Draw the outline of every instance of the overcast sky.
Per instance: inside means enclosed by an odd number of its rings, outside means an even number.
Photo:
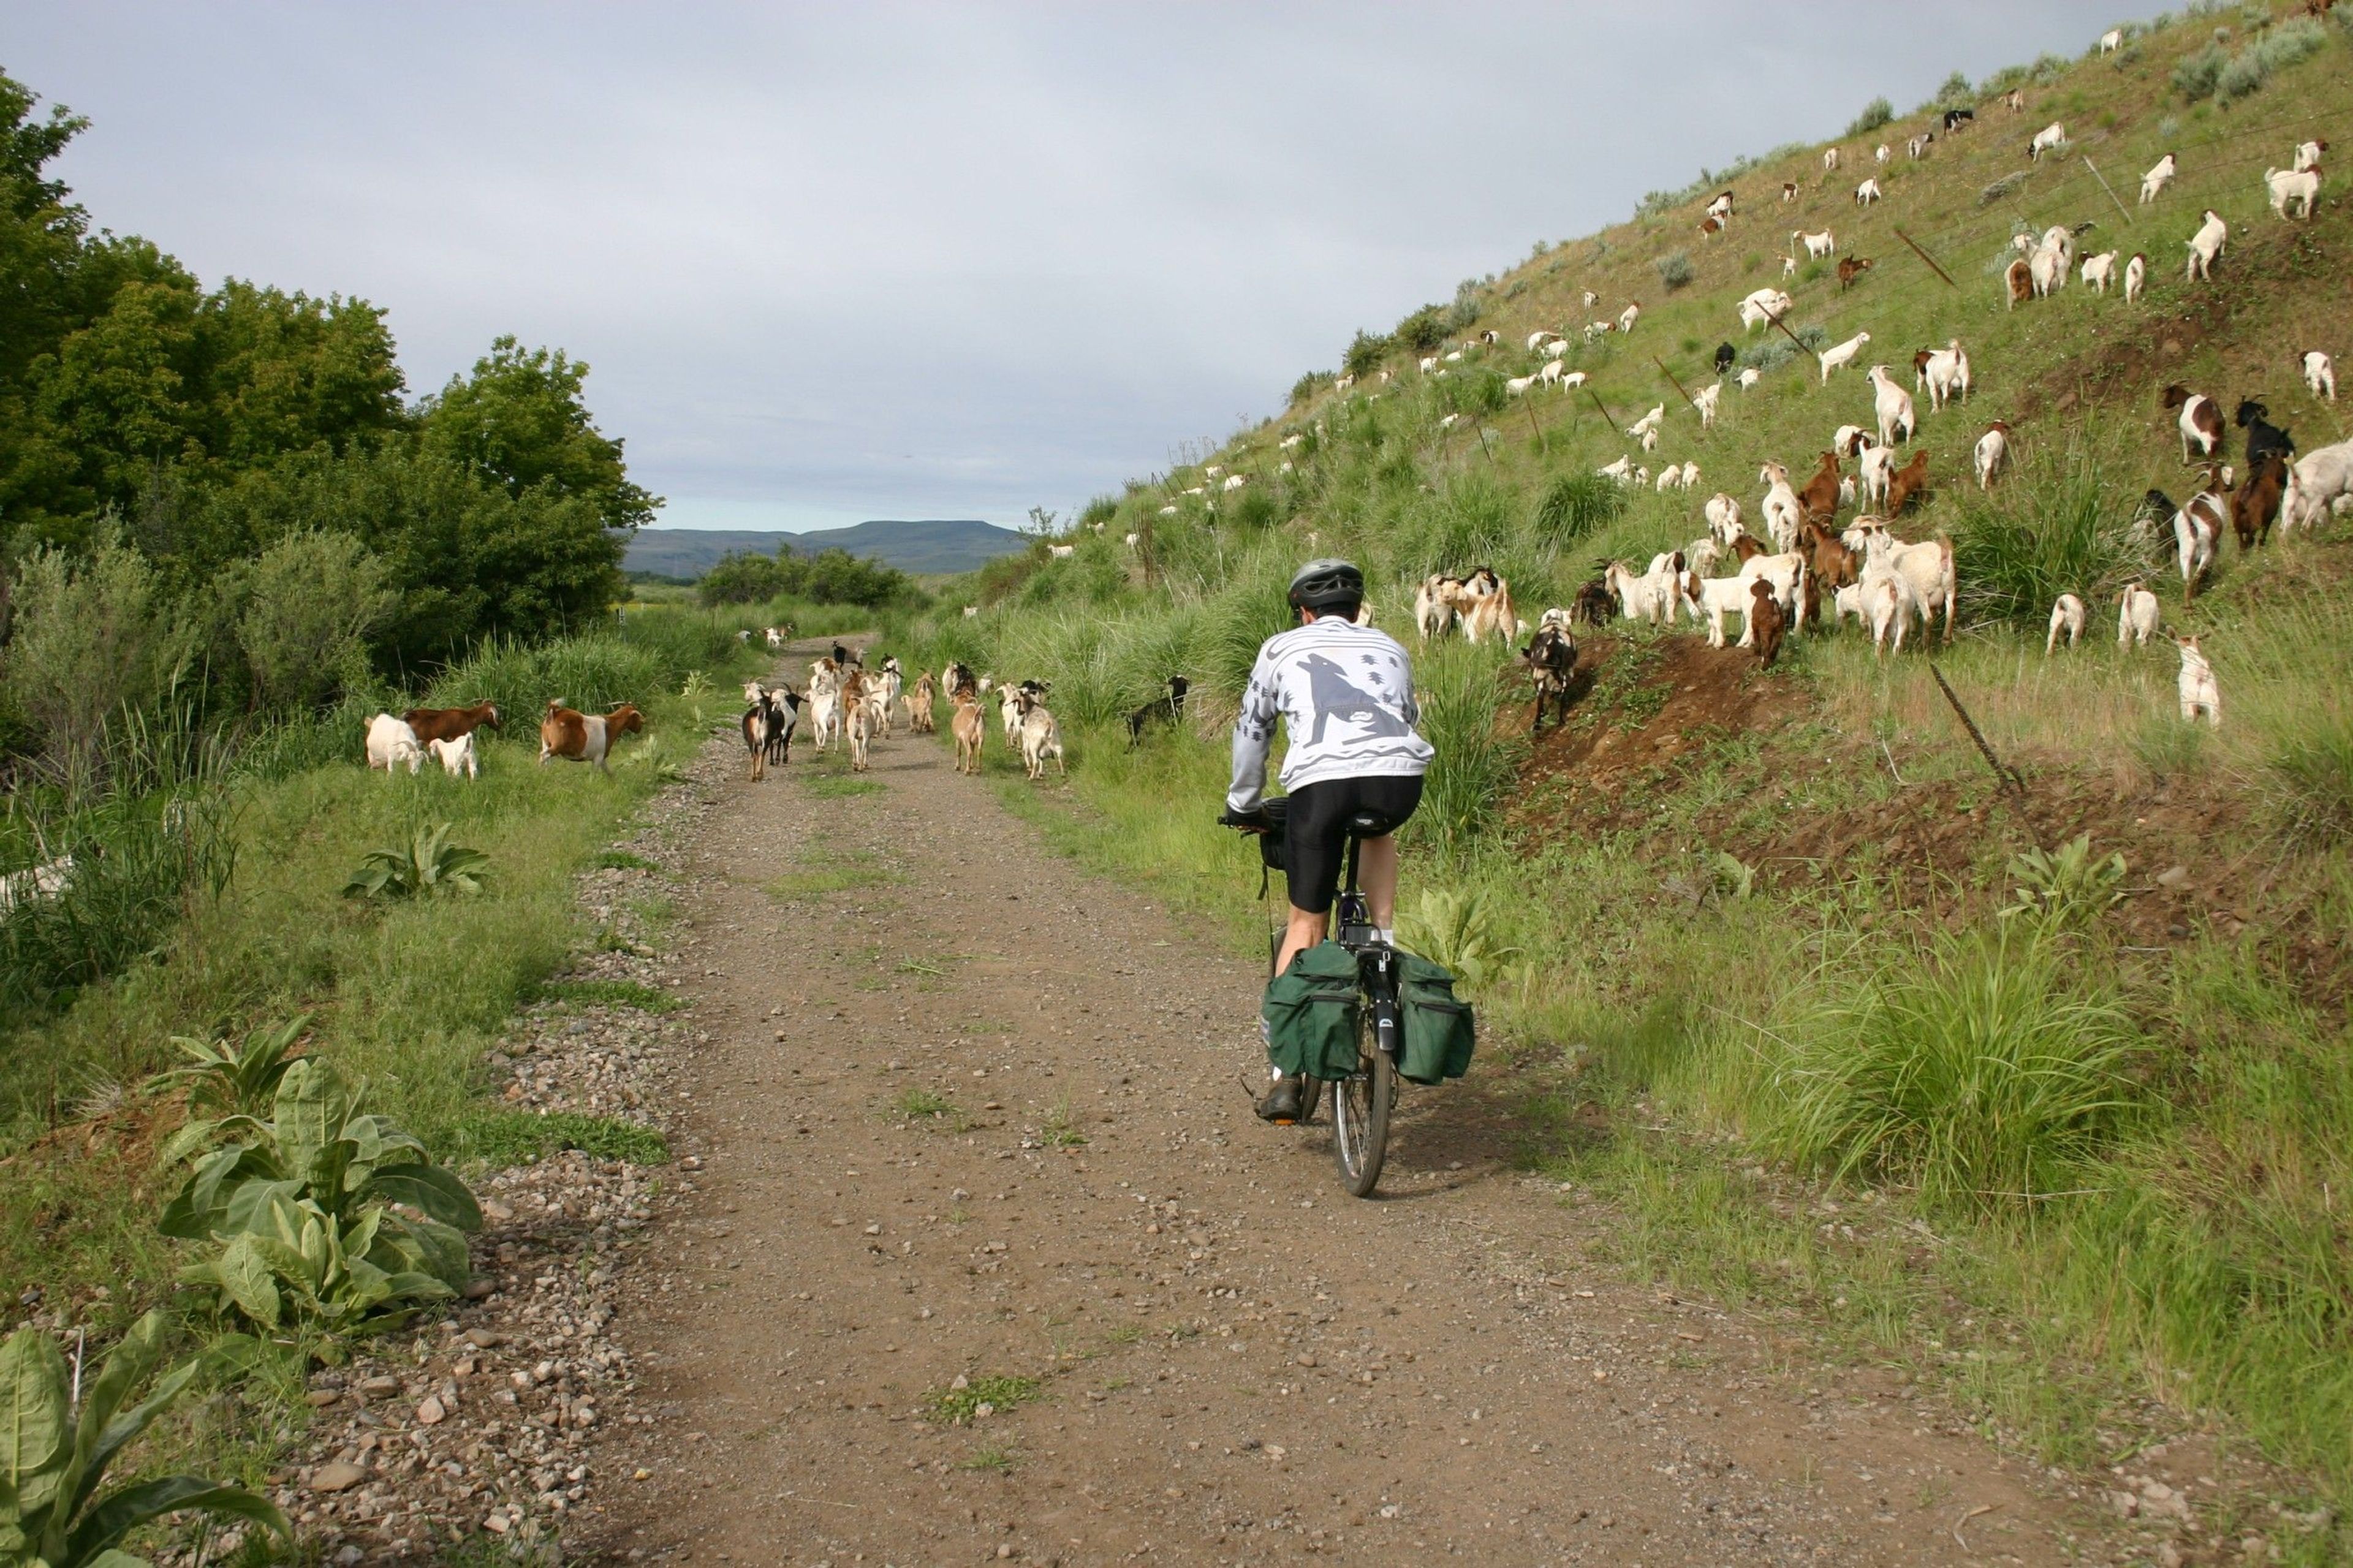
[[[506,332],[587,359],[590,405],[675,525],[810,529],[878,517],[978,517],[1009,524],[1167,466],[1172,447],[1274,412],[1300,372],[1334,364],[1347,340],[1555,241],[1624,218],[1641,195],[1787,141],[1829,137],[1879,92],[1908,110],[1956,68],[1975,79],[2047,49],[2073,56],[2117,18],[2158,7],[2116,0],[1967,0],[1967,4],[1249,5],[131,5],[16,0],[0,27],[0,68],[94,121],[62,169],[99,224],[151,237],[200,274],[362,296],[388,310],[412,392],[433,390]]]

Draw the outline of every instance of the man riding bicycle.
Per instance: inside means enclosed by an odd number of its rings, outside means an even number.
[[[1234,729],[1229,819],[1262,818],[1265,769],[1278,716],[1286,723],[1289,749],[1280,775],[1289,799],[1285,826],[1289,920],[1275,967],[1281,974],[1298,953],[1324,942],[1338,886],[1350,817],[1363,811],[1399,826],[1417,807],[1434,748],[1415,731],[1419,721],[1407,651],[1385,632],[1354,624],[1366,595],[1362,573],[1349,561],[1327,558],[1310,562],[1293,576],[1287,597],[1301,624],[1266,640],[1258,656]],[[1392,942],[1398,857],[1392,835],[1363,839],[1358,871],[1377,940]],[[1303,1110],[1303,1081],[1278,1069],[1256,1112],[1270,1121],[1296,1121]]]

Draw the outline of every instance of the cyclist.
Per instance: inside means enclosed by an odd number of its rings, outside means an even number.
[[[1415,730],[1419,721],[1407,651],[1388,634],[1355,622],[1366,595],[1362,573],[1348,561],[1327,558],[1309,562],[1293,577],[1287,598],[1300,623],[1262,644],[1241,703],[1233,735],[1228,817],[1243,824],[1261,814],[1266,766],[1278,715],[1287,726],[1288,750],[1280,775],[1288,795],[1285,862],[1291,910],[1275,969],[1282,973],[1297,953],[1324,941],[1341,875],[1349,817],[1370,810],[1395,826],[1411,816],[1434,750]],[[1379,941],[1392,942],[1398,860],[1394,837],[1387,835],[1363,841],[1358,876]],[[1256,1103],[1259,1116],[1272,1121],[1294,1121],[1302,1112],[1302,1083],[1276,1069],[1268,1093]]]

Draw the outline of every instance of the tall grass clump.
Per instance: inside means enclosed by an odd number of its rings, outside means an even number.
[[[1652,265],[1665,290],[1672,292],[1689,285],[1696,276],[1695,269],[1686,250],[1678,249],[1654,258]]]
[[[1627,488],[1597,473],[1577,472],[1556,478],[1546,489],[1535,508],[1533,525],[1539,541],[1547,547],[1560,549],[1576,542],[1613,521],[1625,511],[1630,500]]]
[[[2353,719],[2341,710],[2306,720],[2299,730],[2278,742],[2268,763],[2284,826],[2291,839],[2317,847],[2353,837]]]
[[[1518,743],[1497,732],[1495,716],[1497,696],[1494,663],[1476,648],[1450,644],[1437,646],[1419,656],[1415,670],[1424,692],[1420,711],[1420,731],[1437,753],[1425,780],[1423,798],[1410,826],[1451,853],[1467,848],[1493,818],[1515,774],[1519,755]]]
[[[1866,104],[1846,129],[1844,134],[1849,137],[1858,137],[1877,130],[1892,121],[1895,116],[1893,104],[1885,96],[1880,96]]]
[[[2090,604],[2112,600],[2122,585],[2147,567],[2146,555],[2135,546],[2120,499],[2098,457],[2079,446],[2029,461],[1998,498],[1982,491],[1967,491],[1952,534],[1964,616],[1975,620],[2001,620],[2025,627],[2042,625],[2057,595],[2072,591]]]
[[[1937,940],[1926,951],[1903,959],[1827,966],[1786,1016],[1765,1031],[1777,1095],[1764,1142],[1784,1159],[1841,1178],[1864,1178],[1912,1187],[1935,1207],[1998,1211],[2082,1186],[2087,1169],[2135,1110],[2140,1096],[2130,1070],[2141,1037],[2116,1000],[2092,990],[2067,959],[2067,941],[2052,924],[2025,919]]]

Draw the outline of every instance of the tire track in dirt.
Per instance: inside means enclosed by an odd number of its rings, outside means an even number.
[[[603,1436],[597,1470],[617,1479],[570,1542],[587,1560],[910,1564],[976,1561],[1223,1563],[1305,1556],[1386,1563],[1450,1554],[1486,1563],[1979,1563],[2098,1560],[2097,1526],[2046,1477],[1992,1450],[1874,1373],[1791,1368],[1787,1348],[1742,1318],[1620,1283],[1577,1260],[1608,1214],[1569,1206],[1509,1163],[1510,1120],[1480,1072],[1447,1089],[1406,1089],[1379,1202],[1344,1196],[1321,1133],[1259,1125],[1236,1079],[1255,1068],[1257,973],[1133,891],[1059,859],[938,744],[903,735],[876,744],[871,793],[834,796],[841,759],[802,756],[754,786],[733,765],[702,774],[716,806],[686,846],[680,968],[706,1042],[677,1084],[673,1137],[700,1162],[691,1195],[657,1222],[615,1326],[641,1372],[634,1420]],[[953,1426],[926,1418],[929,1399],[963,1379],[968,1405],[997,1377],[1036,1379],[1037,1396]]]

